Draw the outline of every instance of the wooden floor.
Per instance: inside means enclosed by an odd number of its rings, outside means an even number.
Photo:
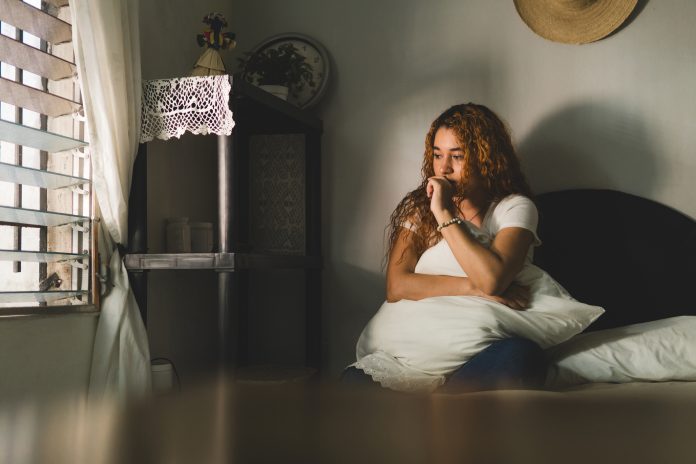
[[[386,391],[347,389],[334,385],[303,383],[236,384],[229,380],[204,382],[183,392],[161,396],[124,408],[106,400],[78,414],[64,415],[59,410],[25,406],[2,410],[0,447],[11,462],[35,462],[202,463],[511,463],[693,463],[696,451],[693,433],[696,428],[696,383],[597,385],[564,392],[517,391],[484,392],[458,395],[409,395]]]

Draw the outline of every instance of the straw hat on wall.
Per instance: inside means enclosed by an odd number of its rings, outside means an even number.
[[[582,44],[596,41],[605,37],[615,30],[626,20],[637,4],[637,0],[513,0],[519,15],[530,28],[540,36],[553,41],[572,44]]]

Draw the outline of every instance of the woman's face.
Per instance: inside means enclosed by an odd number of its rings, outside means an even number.
[[[467,178],[464,152],[453,130],[446,127],[442,127],[437,130],[434,138],[433,155],[433,167],[435,176],[443,176],[453,183],[459,185],[459,190],[468,196],[475,192],[481,190],[482,183],[480,177],[475,174]]]
[[[442,127],[437,130],[434,138],[433,155],[433,167],[435,176],[442,176],[447,178],[450,182],[457,183],[463,182],[465,178],[465,156],[454,131],[446,127]]]

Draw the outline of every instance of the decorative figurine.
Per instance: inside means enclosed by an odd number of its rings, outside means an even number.
[[[206,30],[201,34],[196,35],[199,46],[206,48],[195,64],[191,76],[219,75],[226,73],[225,65],[220,55],[219,50],[225,50],[235,48],[236,44],[234,33],[221,33],[222,28],[227,27],[228,23],[222,14],[214,12],[207,14],[203,19],[203,23],[207,25]]]

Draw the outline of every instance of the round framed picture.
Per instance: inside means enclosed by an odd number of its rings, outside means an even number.
[[[288,51],[295,57],[299,56],[304,57],[304,64],[302,64],[302,76],[299,81],[290,86],[287,101],[300,108],[307,108],[317,103],[326,91],[329,73],[329,59],[325,48],[318,42],[312,38],[298,33],[284,33],[268,38],[254,48],[250,54],[249,63],[258,56],[283,58],[288,56]],[[248,73],[245,67],[244,78],[258,85],[258,78]]]

